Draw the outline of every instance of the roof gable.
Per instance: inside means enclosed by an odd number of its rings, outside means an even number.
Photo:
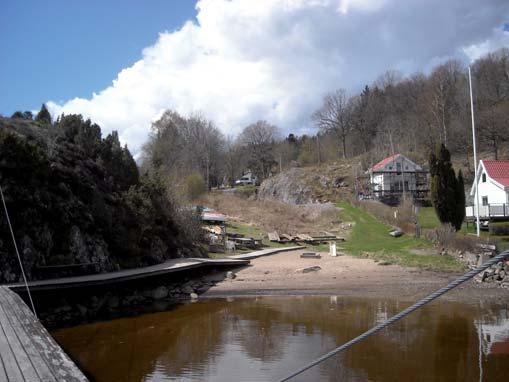
[[[382,160],[371,167],[373,168],[369,169],[374,172],[379,171],[383,171],[386,166],[392,162],[393,162],[400,158],[412,164],[415,168],[416,169],[420,171],[421,167],[409,159],[405,156],[401,154],[396,154]]]
[[[489,177],[504,187],[509,187],[509,160],[482,160],[485,170]]]

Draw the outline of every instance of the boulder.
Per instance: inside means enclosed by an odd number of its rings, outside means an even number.
[[[168,288],[164,286],[160,286],[158,287],[152,291],[152,297],[154,300],[158,300],[166,298],[168,295]]]
[[[226,275],[227,278],[232,280],[236,278],[235,272],[234,274],[232,271],[228,271]]]
[[[296,273],[306,273],[315,272],[321,270],[321,267],[319,266],[309,266],[311,267],[307,267],[299,269],[296,270]]]

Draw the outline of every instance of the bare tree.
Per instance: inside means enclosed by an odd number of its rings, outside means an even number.
[[[346,159],[347,155],[346,144],[347,138],[351,130],[351,109],[348,103],[348,98],[344,89],[339,89],[334,92],[328,94],[324,97],[322,107],[313,113],[312,118],[318,128],[326,132],[334,132],[339,138],[342,149],[342,157]]]
[[[240,144],[246,148],[247,154],[249,159],[248,164],[252,171],[253,171],[262,179],[266,178],[269,174],[271,166],[276,163],[273,150],[275,142],[279,137],[279,130],[276,126],[272,125],[265,121],[261,120],[244,128],[238,139]]]

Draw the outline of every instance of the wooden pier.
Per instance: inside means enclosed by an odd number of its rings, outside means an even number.
[[[103,285],[110,285],[133,280],[147,279],[151,277],[177,273],[193,269],[208,267],[213,268],[243,266],[249,264],[249,260],[239,258],[235,259],[182,258],[180,259],[172,259],[160,264],[139,268],[129,269],[113,272],[71,277],[33,281],[29,281],[28,284],[32,292],[43,291],[51,291],[59,289],[75,288],[79,288]],[[12,290],[16,292],[24,293],[25,289],[24,283],[16,283],[14,284],[4,284]]]
[[[56,382],[65,381],[87,381],[87,379],[46,330],[19,296],[4,286],[0,286],[0,382],[25,382],[52,381]]]

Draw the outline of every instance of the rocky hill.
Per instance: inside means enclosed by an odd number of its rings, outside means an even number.
[[[353,188],[353,169],[351,164],[347,161],[343,161],[326,165],[309,167],[299,167],[291,168],[267,179],[260,186],[258,192],[258,198],[278,200],[286,203],[295,204],[305,204],[319,202],[323,203],[347,198],[351,197]]]
[[[160,262],[171,257],[181,257],[190,254],[191,242],[178,224],[174,207],[167,198],[165,186],[155,179],[139,176],[137,167],[127,147],[122,147],[115,132],[102,139],[100,127],[77,115],[64,116],[54,124],[43,124],[31,120],[0,118],[0,180],[28,279],[44,278],[46,270],[54,265],[65,266],[83,264],[97,272],[102,272]],[[20,271],[3,208],[0,212],[0,283],[20,281]]]

